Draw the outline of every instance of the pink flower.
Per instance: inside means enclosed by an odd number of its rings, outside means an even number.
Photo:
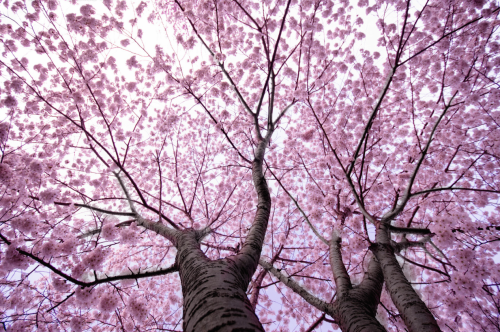
[[[43,167],[42,163],[36,160],[31,162],[30,166],[29,166],[31,171],[36,174],[41,174],[43,171]]]
[[[116,238],[118,232],[117,228],[112,222],[108,221],[107,221],[102,228],[101,233],[104,239],[108,240],[112,240]]]
[[[79,317],[73,317],[70,322],[70,326],[73,332],[82,332],[85,327],[85,321],[83,318]]]
[[[310,130],[309,130],[302,135],[302,138],[306,141],[311,141],[314,136],[314,130],[312,129]]]
[[[86,307],[90,307],[95,301],[95,298],[96,292],[92,292],[92,288],[84,288],[78,287],[75,292],[77,303],[78,303]]]
[[[96,248],[82,260],[83,264],[87,265],[87,267],[93,270],[98,270],[102,265],[106,256],[106,252],[105,252],[101,249],[103,248],[99,246]]]
[[[59,192],[57,190],[53,190],[49,189],[39,193],[39,198],[42,202],[44,204],[50,204],[54,203],[55,200],[58,195]]]
[[[4,122],[0,123],[0,144],[4,144],[6,142],[9,135],[9,125],[7,122]]]
[[[57,1],[53,0],[49,0],[48,3],[48,8],[53,11],[57,9],[58,5]]]
[[[9,108],[14,108],[18,103],[16,99],[12,96],[8,95],[3,101],[4,106],[8,107]]]
[[[110,294],[105,294],[105,295],[101,297],[101,299],[99,303],[99,309],[105,312],[110,312],[114,310],[118,307],[119,303],[119,300],[117,296],[112,293]]]
[[[12,176],[12,172],[9,166],[10,165],[4,164],[6,163],[1,163],[0,166],[0,183],[5,184],[7,184],[10,180]],[[1,142],[1,135],[0,137],[0,144]]]
[[[128,306],[128,310],[129,310],[131,315],[140,322],[144,321],[146,318],[148,314],[148,312],[146,304],[142,302],[140,302],[135,298],[131,297],[129,299]]]
[[[140,18],[143,12],[147,6],[147,4],[146,3],[142,1],[136,9],[136,13]]]
[[[85,5],[80,8],[80,13],[85,17],[89,17],[96,13],[95,9],[89,4]]]

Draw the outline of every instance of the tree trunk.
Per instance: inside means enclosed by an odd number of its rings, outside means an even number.
[[[337,289],[338,299],[333,303],[328,303],[320,299],[313,295],[291,278],[286,276],[275,268],[272,264],[261,259],[259,264],[282,282],[289,287],[311,305],[334,318],[336,323],[343,332],[386,332],[386,330],[375,317],[377,310],[383,285],[383,276],[380,266],[374,257],[371,258],[368,270],[365,274],[363,280],[359,285],[354,287],[350,286],[350,278],[348,281],[349,286],[340,295]]]
[[[334,317],[340,328],[344,332],[386,332],[386,330],[368,309],[366,303],[348,295],[338,299],[334,304],[334,307],[332,317]]]
[[[400,313],[405,324],[410,332],[439,332],[441,331],[434,317],[423,301],[422,301],[405,276],[400,265],[395,256],[394,250],[389,242],[390,238],[387,225],[382,223],[377,230],[377,244],[372,245],[370,249],[377,258],[381,266],[388,291],[394,304]]]
[[[246,295],[246,289],[248,285],[243,276],[248,274],[248,270],[242,275],[240,268],[234,262],[234,256],[229,258],[214,261],[210,261],[200,249],[200,246],[193,231],[185,231],[179,236],[177,244],[178,251],[176,260],[179,267],[179,273],[181,281],[183,296],[183,328],[184,332],[217,331],[264,331]]]
[[[379,304],[384,281],[382,271],[380,265],[374,256],[372,257],[368,266],[368,270],[365,274],[361,283],[341,295],[334,304],[335,319],[338,320],[339,327],[345,332],[385,332],[386,330],[375,317],[377,312],[377,308]]]

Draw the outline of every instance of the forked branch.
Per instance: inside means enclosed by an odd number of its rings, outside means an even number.
[[[457,90],[453,95],[441,114],[435,123],[432,129],[427,142],[416,165],[410,178],[400,203],[397,204],[395,208],[385,214],[382,218],[383,222],[388,222],[392,220],[403,211],[407,203],[411,197],[411,191],[417,175],[422,164],[429,150],[429,148],[433,140],[437,128],[449,109],[452,105],[452,102],[458,92]]]
[[[96,277],[94,281],[88,282],[82,281],[69,275],[57,268],[55,266],[34,254],[23,249],[17,248],[15,249],[20,254],[31,259],[55,273],[55,274],[72,283],[82,287],[91,287],[100,284],[129,279],[137,279],[169,274],[178,271],[178,267],[175,264],[167,268],[160,268],[160,269],[143,272],[138,271],[137,273],[132,272],[129,274],[118,275],[99,279]],[[12,245],[12,241],[8,240],[4,235],[0,234],[0,238],[8,245]]]
[[[114,176],[115,175],[125,195],[128,202],[129,206],[132,211],[133,215],[137,221],[137,225],[153,231],[171,241],[175,245],[177,245],[177,239],[178,231],[163,224],[159,222],[153,222],[141,216],[136,209],[131,198],[127,188],[118,173],[114,172]],[[200,238],[204,236],[203,234]]]

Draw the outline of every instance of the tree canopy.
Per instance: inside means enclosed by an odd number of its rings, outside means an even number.
[[[384,1],[278,0],[195,0],[59,2],[55,0],[26,2],[4,0],[0,12],[0,153],[0,328],[9,331],[162,331],[203,330],[193,321],[205,293],[187,294],[199,276],[190,271],[193,254],[218,274],[234,268],[242,302],[265,331],[355,331],[352,310],[358,310],[380,331],[498,331],[500,327],[500,266],[498,262],[500,170],[500,65],[499,4],[495,1],[471,0]]]

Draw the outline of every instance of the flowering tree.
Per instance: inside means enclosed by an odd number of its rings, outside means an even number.
[[[360,2],[317,0],[249,1],[235,0],[132,2],[104,0],[102,4],[62,3],[53,1],[4,2],[0,22],[2,57],[0,152],[1,323],[6,331],[114,330],[217,331],[304,331],[336,329],[347,331],[496,331],[500,328],[499,267],[495,262],[500,224],[498,220],[500,112],[498,5],[492,1]]]

